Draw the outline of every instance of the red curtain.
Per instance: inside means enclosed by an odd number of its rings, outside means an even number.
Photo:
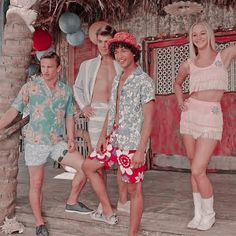
[[[179,132],[180,113],[175,95],[168,95],[166,96],[156,96],[155,120],[152,132],[151,139],[152,152],[155,154],[173,154],[186,155],[185,149],[183,143],[182,138]],[[224,122],[224,128],[223,135],[222,139],[216,147],[214,155],[232,156],[236,155],[236,93],[225,93],[222,100],[222,107]]]

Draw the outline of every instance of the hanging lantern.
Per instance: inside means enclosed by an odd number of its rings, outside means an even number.
[[[33,35],[33,39],[32,37],[33,43],[33,49],[37,51],[42,51],[46,50],[51,47],[52,42],[52,38],[49,32],[48,31],[41,28],[37,28],[39,29],[36,29]]]
[[[195,15],[200,13],[203,11],[203,7],[202,4],[196,2],[184,1],[176,1],[178,2],[171,3],[164,7],[165,12],[171,15],[176,16],[193,15]]]
[[[85,37],[85,33],[84,35],[83,31],[79,30],[78,32],[72,34],[68,34],[67,33],[66,38],[68,42],[71,46],[81,46],[79,45],[83,44]]]
[[[66,12],[62,14],[59,19],[59,26],[61,30],[65,33],[69,34],[77,32],[80,28],[81,21],[80,20],[79,16],[73,13],[69,12]]]

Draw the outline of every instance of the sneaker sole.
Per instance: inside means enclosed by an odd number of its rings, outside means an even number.
[[[92,214],[91,216],[91,220],[92,218],[93,220],[106,223],[110,225],[114,225],[118,224],[118,221],[114,223],[109,221],[102,217],[101,218],[95,217],[94,218]]]
[[[73,210],[67,210],[66,208],[65,212],[74,213],[76,213],[82,215],[87,215],[92,213],[94,211],[88,212],[81,212]]]

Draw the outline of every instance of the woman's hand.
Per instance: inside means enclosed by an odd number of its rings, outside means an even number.
[[[179,106],[180,110],[184,112],[185,110],[186,112],[188,108],[186,102],[187,104],[187,100],[184,100],[183,103],[182,102]]]

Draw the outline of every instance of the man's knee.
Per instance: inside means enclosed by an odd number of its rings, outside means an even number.
[[[142,184],[140,181],[139,183],[133,184],[128,184],[128,192],[131,196],[132,195],[142,194]]]
[[[30,190],[32,190],[36,191],[41,190],[43,184],[43,180],[41,179],[37,179],[35,180],[30,180]]]
[[[87,159],[82,163],[82,166],[81,167],[85,174],[86,172],[86,174],[89,173],[91,170],[91,162],[90,164],[91,161]]]

